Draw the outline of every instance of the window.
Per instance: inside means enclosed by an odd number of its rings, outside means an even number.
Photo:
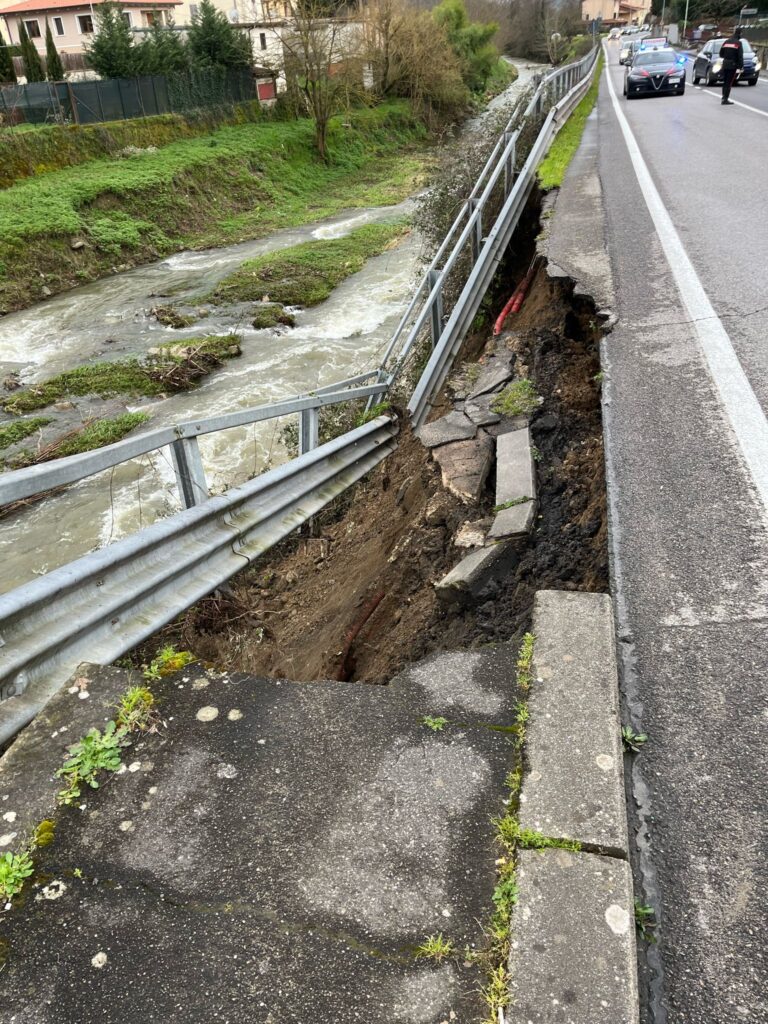
[[[32,39],[41,38],[41,33],[39,23],[37,20],[26,20],[24,23],[28,36]]]
[[[123,19],[130,28],[132,24],[131,14],[128,12],[122,12],[121,15]]]
[[[89,14],[84,15],[78,15],[77,18],[78,30],[80,34],[92,34],[94,31],[93,17]]]
[[[54,17],[53,21],[55,32],[57,36],[64,36],[64,30],[63,21],[61,17]]]
[[[266,50],[267,46],[266,33],[260,33],[259,36],[260,46],[261,50]]]

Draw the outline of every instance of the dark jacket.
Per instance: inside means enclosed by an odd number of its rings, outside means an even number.
[[[723,61],[723,65],[725,69],[739,69],[743,68],[743,49],[741,40],[734,35],[725,41],[721,47],[719,55]]]

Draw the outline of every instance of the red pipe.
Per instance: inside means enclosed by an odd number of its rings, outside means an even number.
[[[496,336],[500,334],[507,316],[511,313],[515,313],[519,312],[524,301],[536,270],[536,261],[534,260],[525,276],[520,283],[504,307],[494,325],[493,335]]]

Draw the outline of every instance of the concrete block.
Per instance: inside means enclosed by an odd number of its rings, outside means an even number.
[[[535,520],[536,504],[532,499],[525,502],[499,511],[496,515],[488,535],[490,540],[525,535],[531,532]]]
[[[536,487],[534,465],[531,453],[531,442],[530,433],[527,427],[500,435],[496,441],[496,504],[500,505],[523,497],[536,498]]]
[[[444,445],[434,450],[433,455],[441,470],[443,486],[464,502],[475,503],[479,501],[493,459],[493,440],[484,435],[474,440],[462,441]]]
[[[480,548],[469,553],[445,576],[435,585],[436,595],[442,600],[449,603],[453,601],[459,602],[471,596],[476,596],[488,582],[498,562],[506,552],[508,545],[502,542],[491,546]]]
[[[525,850],[520,853],[518,869],[520,896],[512,916],[512,945],[509,962],[511,1003],[506,1013],[507,1024],[635,1024],[639,1020],[631,871],[625,860],[554,850],[535,851]]]
[[[477,432],[477,426],[460,411],[453,411],[439,419],[423,425],[416,433],[420,440],[426,447],[431,448],[458,441],[474,438]]]
[[[519,818],[521,826],[552,837],[573,839],[604,851],[627,855],[628,845],[613,624],[611,604],[608,595],[541,590],[535,597],[533,628],[535,641],[533,681],[529,697],[530,716],[526,738],[526,761],[528,768],[522,784]]]

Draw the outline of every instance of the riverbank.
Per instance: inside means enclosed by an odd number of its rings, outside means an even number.
[[[18,182],[0,193],[0,311],[8,313],[87,281],[136,266],[180,250],[210,247],[251,239],[357,207],[393,205],[414,192],[423,180],[428,151],[427,130],[405,102],[393,102],[334,118],[330,131],[330,162],[319,162],[312,146],[312,123],[308,120],[229,125],[199,137],[178,140],[160,148],[138,149],[121,158],[95,160]]]

